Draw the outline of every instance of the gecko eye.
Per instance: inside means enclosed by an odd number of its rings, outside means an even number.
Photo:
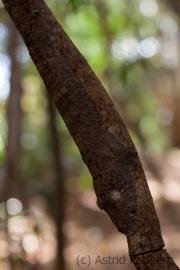
[[[113,190],[111,191],[110,192],[110,198],[115,201],[119,200],[121,197],[121,195],[119,191],[117,190]]]

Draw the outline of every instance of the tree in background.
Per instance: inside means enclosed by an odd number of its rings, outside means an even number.
[[[155,260],[156,267],[158,270],[158,258],[161,257],[162,261],[163,269],[179,269],[172,260],[169,266],[170,257],[166,251],[162,249],[164,245],[161,235],[159,223],[157,218],[152,199],[150,195],[143,170],[136,151],[123,123],[108,96],[84,59],[70,41],[61,27],[60,27],[43,1],[39,2],[23,3],[20,0],[16,5],[12,5],[11,1],[4,1],[5,6],[14,21],[24,40],[28,48],[32,58],[38,69],[52,97],[80,151],[83,159],[93,177],[94,188],[97,196],[97,204],[101,210],[105,210],[119,231],[123,233],[127,236],[130,257],[137,269],[148,269],[151,264],[151,259],[146,266],[144,260],[149,256]]]
[[[174,29],[176,29],[176,21],[174,15],[168,13],[168,10],[159,11],[159,18],[155,16],[157,24],[155,24],[155,20],[150,17],[144,17],[139,13],[138,9],[147,13],[146,5],[145,1],[132,7],[134,14],[129,15],[126,2],[121,3],[121,9],[112,1],[110,5],[102,1],[100,7],[95,8],[88,2],[81,4],[78,1],[63,3],[60,8],[58,4],[50,4],[57,16],[61,17],[61,21],[75,42],[87,58],[94,69],[103,80],[104,84],[108,85],[106,78],[110,78],[112,87],[108,87],[112,91],[117,103],[119,103],[121,112],[125,121],[128,125],[134,141],[143,154],[146,159],[148,168],[155,174],[163,171],[156,168],[157,160],[155,154],[166,149],[170,146],[170,140],[168,140],[169,132],[172,125],[176,128],[173,117],[174,107],[171,101],[173,97],[177,96],[177,93],[171,94],[170,86],[172,82],[174,85],[173,66],[174,56],[170,54],[167,62],[165,57],[171,44],[166,42],[172,30],[170,26],[174,24]],[[48,165],[45,158],[48,153],[48,139],[43,127],[46,118],[45,107],[45,102],[40,91],[36,92],[36,99],[33,98],[34,81],[38,90],[39,83],[33,74],[36,74],[31,64],[30,66],[31,72],[34,76],[28,76],[26,68],[22,70],[26,76],[23,84],[25,91],[21,102],[25,113],[23,129],[23,134],[21,138],[21,145],[23,145],[23,157],[21,160],[21,168],[26,177],[26,183],[28,183],[28,189],[26,193],[31,194],[35,193],[43,195],[49,205],[52,205],[52,199],[49,192],[51,186],[47,179],[52,179],[48,173]],[[69,153],[73,151],[68,148],[69,140],[65,134],[64,127],[56,121],[59,129],[63,130],[63,150],[66,148],[67,153],[63,160],[69,167],[73,165]],[[102,13],[107,20],[107,25],[109,29],[110,35],[107,40],[108,53],[107,54],[104,46],[106,43],[104,38],[107,34],[103,29],[105,23],[99,23],[99,17]],[[78,182],[82,188],[88,187],[89,179],[86,170],[82,169]],[[160,54],[156,53],[153,57],[148,58],[149,54],[158,50],[160,38],[165,38],[161,45],[163,48]],[[37,138],[40,143],[37,150],[33,151],[33,140],[35,145]],[[147,45],[151,44],[149,52],[145,50],[143,46],[145,40]],[[167,32],[166,25],[167,25],[166,21],[171,22]],[[32,113],[36,106],[39,108],[34,114]],[[152,34],[156,39],[147,39]],[[153,95],[156,95],[156,100],[160,103],[154,102]],[[40,173],[42,165],[45,173]],[[111,58],[106,64],[107,55]],[[160,60],[161,56],[163,65],[160,66]],[[157,77],[157,69],[161,75]],[[37,114],[41,115],[38,122]],[[75,148],[73,145],[75,155],[77,156]],[[137,52],[136,48],[137,43],[139,47]],[[174,214],[171,219],[176,219]],[[166,11],[168,15],[162,15]],[[144,82],[144,76],[148,79]],[[73,25],[74,20],[78,23]],[[157,182],[151,181],[154,185]],[[155,1],[151,1],[152,6]],[[153,93],[150,89],[155,89]],[[152,100],[147,105],[147,101]],[[164,181],[164,175],[161,176]],[[124,39],[120,39],[123,35]],[[134,52],[131,45],[133,45]],[[76,172],[75,175],[80,174]],[[32,180],[34,178],[39,180]],[[121,29],[120,33],[117,32]]]

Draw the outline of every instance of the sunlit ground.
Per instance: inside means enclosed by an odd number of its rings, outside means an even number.
[[[62,229],[65,236],[66,241],[64,249],[64,258],[67,269],[80,269],[77,265],[77,259],[79,255],[83,257],[89,255],[91,259],[91,269],[134,269],[129,260],[128,253],[127,244],[125,236],[119,233],[111,222],[107,215],[96,206],[96,198],[92,190],[81,191],[76,187],[75,178],[68,178],[66,182],[66,189],[68,194],[66,205],[66,219]],[[10,255],[14,261],[18,260],[22,260],[22,265],[28,263],[32,265],[38,264],[40,268],[51,269],[46,267],[53,267],[57,253],[56,230],[55,223],[46,215],[45,203],[43,197],[32,197],[29,202],[29,206],[26,211],[21,202],[14,198],[9,199],[5,204],[0,204],[0,216],[1,220],[0,227],[0,256],[1,260],[0,265],[1,269],[9,270],[10,260]],[[173,150],[164,157],[157,156],[156,161],[160,166],[160,170],[163,176],[162,182],[158,181],[149,171],[146,171],[149,185],[155,204],[162,228],[163,237],[168,251],[176,262],[180,265],[179,252],[180,252],[179,231],[180,218],[178,214],[180,201],[179,191],[180,189],[180,172],[179,170],[180,150]],[[101,264],[99,260],[109,256],[121,259],[121,263],[105,264]],[[20,270],[24,266],[17,268]]]
[[[180,53],[179,46],[179,23],[172,14],[161,10],[157,2],[153,0],[142,0],[137,7],[138,12],[147,19],[155,20],[155,25],[138,25],[139,36],[128,30],[124,36],[121,31],[115,33],[109,50],[115,65],[123,64],[129,66],[135,64],[140,60],[147,60],[155,68],[166,70],[167,74],[157,76],[154,83],[149,86],[153,93],[153,97],[146,91],[146,108],[156,98],[156,106],[148,111],[141,111],[140,104],[132,99],[126,102],[131,94],[130,88],[122,87],[119,83],[118,91],[114,91],[116,100],[125,105],[125,113],[129,116],[129,121],[136,124],[138,121],[138,127],[145,139],[144,147],[157,166],[161,177],[157,178],[148,167],[141,152],[141,148],[135,135],[130,126],[130,130],[133,139],[137,144],[145,170],[149,185],[160,221],[164,240],[167,249],[177,264],[180,265],[180,217],[179,213],[180,205],[180,150],[176,148],[171,149],[170,134],[164,132],[163,128],[170,129],[175,117],[175,111],[173,107],[179,97],[179,57]],[[125,237],[117,231],[105,212],[99,210],[96,204],[96,198],[92,189],[86,186],[86,189],[80,188],[78,183],[91,182],[91,177],[82,173],[78,178],[73,176],[65,179],[66,196],[65,219],[62,230],[65,237],[64,258],[67,269],[78,269],[77,258],[81,264],[81,269],[87,269],[88,255],[91,259],[91,269],[135,269],[129,260],[127,242]],[[48,270],[55,269],[57,250],[57,228],[47,209],[47,203],[43,197],[31,195],[25,202],[13,197],[0,205],[0,270],[25,270],[29,269]],[[27,122],[23,126],[23,130],[20,140],[21,147],[27,154],[37,150],[41,143],[38,135],[39,125],[47,125],[47,117],[44,107],[40,108],[37,97],[43,95],[40,92],[41,82],[35,75],[27,74],[21,79],[24,92],[21,102],[23,109],[27,116]],[[72,30],[76,42],[82,52],[91,64],[103,56],[104,45],[104,39],[98,40],[96,36],[91,39],[85,38],[79,39],[88,24],[81,11],[75,14],[71,12],[66,14],[65,24]],[[10,89],[11,61],[5,49],[5,44],[8,37],[8,28],[0,22],[0,104],[6,104]],[[0,156],[4,157],[6,148],[7,130],[7,124],[4,111],[0,116]],[[16,51],[18,61],[23,71],[30,65],[30,59],[26,47],[21,43]],[[63,156],[62,163],[67,170],[78,164],[69,153]],[[102,264],[99,260],[109,256],[117,258],[113,263]],[[144,84],[137,94],[145,93]],[[32,186],[37,184],[37,180],[32,180]],[[118,193],[113,193],[114,198],[119,197]],[[174,71],[172,78],[168,71]],[[65,126],[61,126],[60,131],[65,130]],[[89,20],[94,11],[92,7]],[[102,65],[98,64],[95,71]],[[160,91],[161,99],[157,98]],[[156,34],[158,28],[161,34]],[[145,97],[141,96],[143,103]],[[0,0],[0,8],[3,4]],[[147,78],[145,73],[143,80]],[[41,103],[45,102],[42,97]],[[81,260],[85,255],[85,259]]]

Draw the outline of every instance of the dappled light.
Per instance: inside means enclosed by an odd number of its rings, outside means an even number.
[[[18,200],[14,198],[10,198],[6,203],[7,211],[9,215],[15,215],[20,214],[23,208],[22,203]]]
[[[157,126],[158,126],[157,122],[155,118],[150,116],[145,116],[147,117],[143,117],[140,122],[140,128],[142,131],[144,133],[148,135],[153,133],[157,130]]]
[[[161,30],[162,30],[166,33],[173,34],[177,33],[178,29],[178,24],[176,20],[172,17],[168,16],[164,16],[160,21],[160,26]]]
[[[22,236],[25,232],[27,227],[26,228],[25,219],[21,216],[17,216],[10,218],[8,224],[8,228],[9,234],[13,236],[14,235],[18,235]]]
[[[21,146],[26,149],[29,150],[30,150],[34,149],[37,145],[37,138],[34,134],[30,133],[25,133],[23,134],[22,135],[20,141],[21,142]]]
[[[19,34],[15,30],[0,0],[0,199],[0,270],[63,270],[76,269],[131,270],[135,269],[128,256],[128,247],[126,237],[118,231],[107,214],[98,207],[92,176],[83,162],[85,153],[92,162],[98,168],[96,159],[90,155],[91,150],[90,139],[94,136],[97,146],[94,152],[102,158],[102,171],[97,171],[94,177],[98,182],[104,172],[108,174],[114,166],[113,162],[104,168],[108,157],[101,146],[102,138],[95,136],[96,130],[92,130],[93,118],[89,121],[88,131],[85,142],[81,140],[82,161],[79,151],[59,113],[51,103],[46,88],[31,59],[28,50]],[[117,0],[85,1],[72,0],[56,1],[46,0],[56,17],[99,78],[111,97],[126,126],[140,157],[161,225],[165,247],[176,262],[180,265],[179,253],[180,249],[179,239],[180,235],[180,115],[180,13],[170,0],[166,1],[167,5],[162,1],[149,0],[121,1]],[[58,104],[60,91],[63,85],[64,95],[67,99],[71,96],[72,104],[65,107],[64,119],[70,112],[80,126],[71,133],[76,137],[83,124],[79,120],[79,112],[74,109],[73,100],[75,91],[70,95],[64,85],[71,87],[67,71],[65,81],[59,82],[57,89],[52,90],[56,93],[54,100]],[[103,194],[104,190],[98,190],[111,205],[124,203],[124,190],[119,191],[109,180],[108,198]],[[81,107],[81,96],[86,78],[79,82],[78,110]],[[108,150],[113,157],[118,148],[105,140]],[[82,73],[79,67],[80,59],[77,66],[72,66],[72,76]],[[63,70],[55,68],[56,76],[63,73]],[[89,146],[87,153],[83,152],[84,143]],[[136,168],[133,154],[131,167]],[[66,53],[70,53],[70,48],[62,48]],[[106,113],[102,108],[100,113],[103,118]],[[84,121],[90,116],[84,111]],[[30,31],[33,36],[35,24]],[[50,76],[48,67],[46,77]],[[124,156],[124,165],[128,158]],[[87,268],[90,256],[91,264]],[[120,126],[118,135],[122,133]],[[72,54],[72,61],[76,57]],[[103,132],[107,131],[103,125]],[[99,103],[92,106],[98,107]],[[122,182],[127,180],[122,177]]]
[[[169,178],[165,178],[164,181],[164,196],[167,200],[180,202],[179,193],[180,183],[176,181],[173,179]]]
[[[9,253],[8,242],[7,241],[1,240],[0,243],[0,257],[3,258],[8,257]]]
[[[17,48],[16,52],[17,60],[21,63],[23,64],[23,68],[27,68],[27,67],[29,63],[30,58],[29,53],[27,49],[24,44],[23,45],[19,45]]]
[[[27,253],[32,253],[38,250],[39,248],[39,241],[37,237],[38,236],[36,236],[33,234],[28,234],[24,236],[22,241],[22,245],[24,249]]]
[[[178,149],[172,149],[168,155],[167,159],[168,161],[172,166],[176,168],[180,168],[180,150]]]
[[[139,6],[140,8],[141,13],[145,16],[150,17],[152,17],[156,15],[158,11],[158,6],[156,2],[157,1],[149,0],[145,0],[141,1]]]
[[[141,55],[146,58],[149,58],[155,55],[158,51],[160,46],[159,47],[158,41],[154,38],[149,37],[149,38],[143,40],[139,43],[138,50]]]
[[[89,242],[93,244],[97,244],[98,243],[103,239],[103,235],[101,229],[94,227],[91,228],[86,231],[86,237],[88,241]]]
[[[172,68],[176,67],[179,63],[179,50],[178,45],[174,43],[171,41],[168,41],[164,42],[162,49],[161,54],[163,57],[163,62],[165,67]]]
[[[0,31],[1,35],[0,33],[0,39],[1,41],[5,39],[6,38],[8,34],[8,30],[6,26],[4,24],[0,23]]]
[[[137,60],[138,58],[138,41],[134,39],[129,37],[129,38],[124,39],[121,41],[115,41],[112,46],[112,50],[113,56],[120,60],[127,60],[131,62],[133,62]]]
[[[171,124],[172,121],[174,117],[174,113],[173,112],[169,107],[163,106],[159,108],[156,114],[157,119],[161,124],[165,126]]]
[[[0,53],[0,101],[4,101],[8,97],[10,89],[10,85],[9,81],[10,73],[9,69],[10,67],[10,61],[9,57],[5,54]]]

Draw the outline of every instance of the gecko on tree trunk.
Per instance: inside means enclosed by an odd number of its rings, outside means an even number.
[[[80,151],[83,160],[86,164],[93,178],[93,183],[99,207],[107,212],[113,222],[119,231],[126,234],[127,238],[130,256],[137,269],[150,269],[149,264],[144,264],[143,259],[140,264],[138,259],[145,258],[149,254],[157,259],[160,255],[167,259],[170,257],[166,251],[162,250],[164,243],[161,235],[160,226],[142,166],[133,143],[121,118],[110,98],[99,80],[89,66],[87,62],[77,49],[54,17],[49,9],[43,0],[3,0],[5,7],[9,13],[22,36],[33,60],[51,96]],[[174,270],[179,269],[174,262],[169,266],[166,259],[161,268]],[[159,265],[155,265],[153,269],[159,269]]]

